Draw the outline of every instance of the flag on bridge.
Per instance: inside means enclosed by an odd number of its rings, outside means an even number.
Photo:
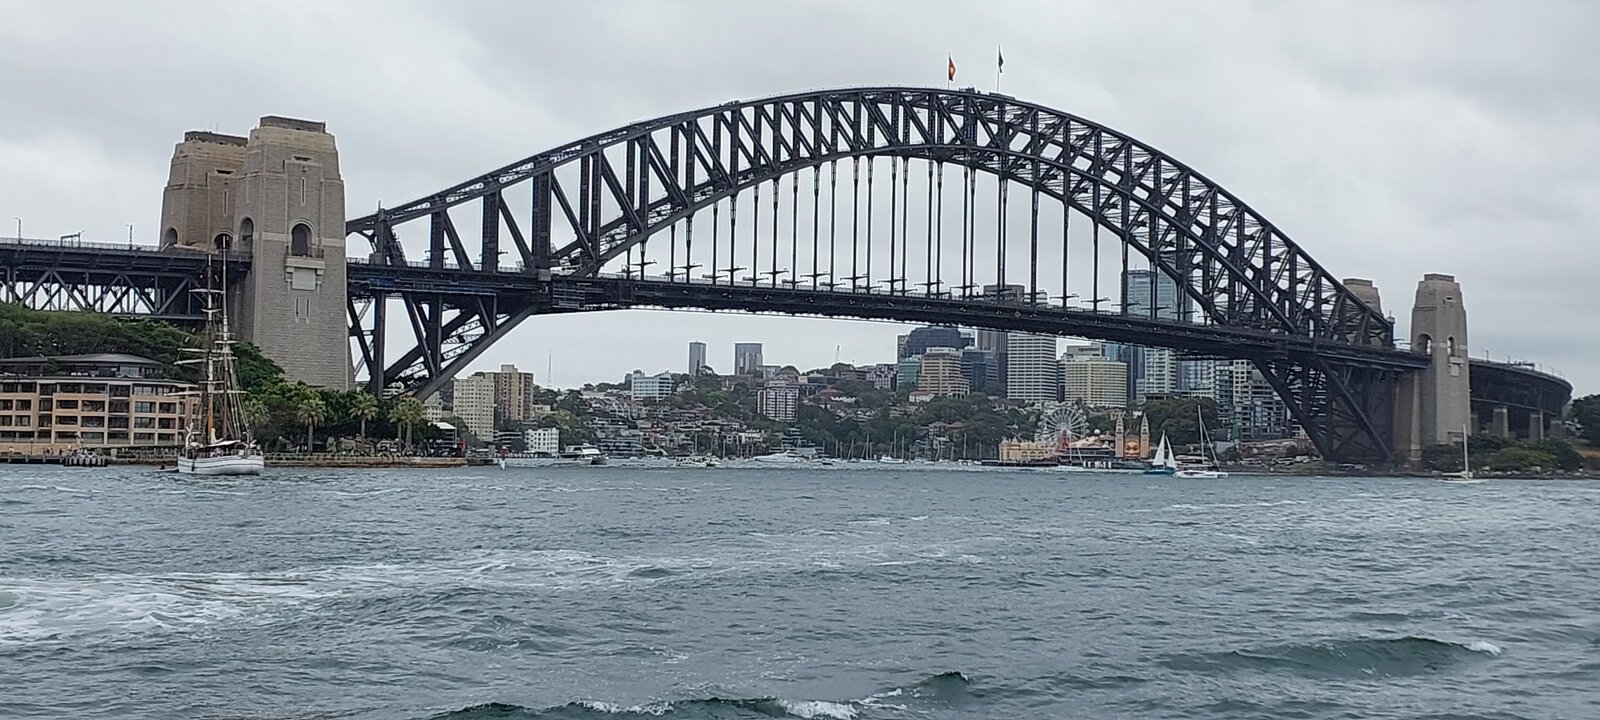
[[[997,44],[997,71],[1003,73],[1003,69],[1004,61],[1003,54],[999,46]]]
[[[951,56],[947,56],[948,62],[947,81],[953,81],[956,73],[956,66]]]

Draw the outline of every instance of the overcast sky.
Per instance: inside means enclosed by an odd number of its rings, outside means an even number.
[[[244,134],[267,113],[324,120],[338,139],[351,214],[414,198],[547,148],[617,125],[732,99],[841,85],[943,85],[947,54],[959,65],[958,83],[992,88],[996,44],[1004,46],[1006,93],[1105,123],[1189,163],[1258,209],[1337,275],[1372,277],[1404,325],[1415,284],[1424,272],[1452,272],[1464,283],[1473,354],[1534,360],[1572,380],[1580,394],[1600,391],[1600,174],[1599,4],[1584,2],[906,2],[493,3],[305,2],[0,2],[0,234],[47,237],[82,231],[86,240],[123,240],[131,222],[139,241],[155,243],[161,193],[173,144],[190,128]],[[688,340],[707,341],[712,366],[727,368],[733,341],[764,341],[768,362],[804,366],[891,360],[898,325],[859,322],[639,311],[531,320],[480,359],[481,368],[512,361],[562,385],[618,379],[631,368],[684,370]]]

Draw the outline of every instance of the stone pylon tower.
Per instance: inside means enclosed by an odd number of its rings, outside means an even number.
[[[176,148],[162,209],[162,247],[213,251],[225,248],[230,254],[250,257],[251,271],[245,281],[230,292],[230,315],[239,338],[253,343],[286,370],[288,377],[318,386],[345,389],[352,385],[347,324],[344,218],[344,192],[333,135],[327,134],[324,123],[268,116],[245,138],[201,132],[190,132]]]
[[[1458,442],[1471,433],[1470,370],[1466,313],[1461,286],[1452,275],[1428,274],[1418,283],[1410,330],[1412,351],[1430,356],[1431,364],[1427,369],[1406,376],[1398,386],[1396,444],[1404,460],[1416,462],[1423,446]]]
[[[236,230],[233,209],[237,183],[245,161],[247,138],[201,131],[185,132],[183,141],[176,146],[171,165],[168,183],[164,191],[161,220],[161,245],[163,249],[179,248],[210,251],[230,244]]]

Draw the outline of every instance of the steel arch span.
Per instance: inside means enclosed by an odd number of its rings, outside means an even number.
[[[935,305],[944,323],[1066,333],[1173,348],[1193,357],[1248,357],[1273,385],[1327,458],[1382,462],[1389,458],[1394,378],[1426,362],[1394,348],[1392,325],[1261,214],[1182,162],[1122,133],[1073,115],[996,93],[889,87],[824,90],[721,105],[640,122],[550,150],[418,200],[348,221],[347,230],[372,246],[369,262],[351,265],[351,322],[358,363],[374,390],[399,388],[427,395],[529,315],[646,305],[926,320]],[[1071,281],[1072,217],[1086,217],[1093,250],[1089,282]],[[385,348],[388,298],[401,299],[412,342],[395,354]],[[910,235],[912,165],[926,168],[926,202],[918,206],[919,238]],[[850,193],[849,258],[841,255],[839,179],[842,164]],[[1024,230],[1012,230],[1011,189],[1031,200]],[[1060,288],[1041,280],[1041,257],[1060,259]],[[425,259],[408,261],[401,235],[428,241]],[[947,210],[946,169],[961,209],[959,229]],[[992,209],[977,200],[979,177],[995,186]],[[1117,299],[1102,296],[1101,271],[1108,263],[1114,271],[1103,292],[1120,285]],[[1087,308],[1072,306],[1079,287],[1092,290]],[[1101,253],[1101,231],[1107,233],[1110,262]],[[824,248],[821,211],[829,208]],[[1004,319],[985,315],[1000,305]]]

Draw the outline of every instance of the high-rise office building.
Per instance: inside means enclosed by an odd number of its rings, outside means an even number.
[[[975,347],[988,353],[995,385],[999,391],[990,394],[1003,395],[1007,384],[1007,364],[1009,343],[1008,342],[1009,334],[1003,331],[980,329],[975,332]]]
[[[1107,356],[1105,344],[1098,341],[1091,341],[1087,343],[1069,343],[1061,345],[1061,361],[1068,362],[1078,359],[1105,359]]]
[[[895,390],[907,390],[915,388],[920,374],[921,357],[912,357],[901,360],[896,366],[895,385]]]
[[[1128,292],[1125,314],[1141,318],[1174,321],[1185,318],[1186,296],[1180,296],[1176,282],[1168,275],[1158,270],[1134,269],[1126,272]]]
[[[1125,276],[1128,294],[1125,299],[1125,314],[1134,317],[1164,321],[1178,321],[1187,317],[1187,297],[1180,293],[1176,282],[1164,272],[1153,269],[1128,270]],[[1135,404],[1143,404],[1151,395],[1166,395],[1176,393],[1180,388],[1177,364],[1170,349],[1137,347],[1132,350],[1137,357],[1129,365],[1129,389]]]
[[[688,373],[692,376],[697,376],[701,374],[702,370],[706,365],[706,353],[707,347],[704,342],[696,341],[691,341],[688,347]]]
[[[972,347],[962,349],[962,371],[970,391],[991,394],[1003,394],[1004,387],[998,384],[997,372],[993,352]]]
[[[1053,402],[1060,396],[1060,368],[1057,353],[1057,340],[1056,336],[1013,333],[1008,338],[1006,397],[1031,403]]]
[[[980,329],[975,331],[975,347],[991,352],[995,371],[997,387],[1004,389],[1009,387],[1009,332],[993,330]],[[1020,285],[1007,285],[1003,286],[992,284],[982,286],[979,298],[1002,303],[1022,303],[1024,287]]]
[[[1067,402],[1080,402],[1092,408],[1120,408],[1125,406],[1127,399],[1127,373],[1125,363],[1101,358],[1083,357],[1068,359],[1064,356],[1061,364],[1063,379],[1063,399]]]
[[[959,349],[966,347],[969,340],[959,329],[952,327],[927,326],[916,328],[901,337],[905,339],[898,344],[898,359],[922,355],[932,348],[937,347]]]
[[[922,354],[916,387],[918,393],[934,397],[965,395],[970,390],[967,381],[962,371],[962,352],[958,349],[946,347],[932,347]]]
[[[763,362],[763,347],[761,343],[735,343],[734,348],[734,366],[733,373],[741,375],[757,373]]]
[[[1176,376],[1177,392],[1182,395],[1220,400],[1217,381],[1219,361],[1213,360],[1177,360],[1176,365]]]

